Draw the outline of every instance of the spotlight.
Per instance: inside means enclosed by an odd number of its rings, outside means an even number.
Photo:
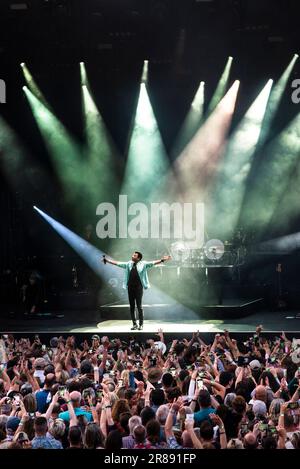
[[[149,64],[148,60],[144,60],[143,72],[141,80],[141,83],[145,83],[145,85],[148,81],[148,64]]]
[[[211,113],[221,101],[225,94],[229,81],[230,74],[233,61],[233,57],[229,56],[226,63],[225,68],[221,76],[216,89],[209,105],[208,110],[208,114],[212,114]]]
[[[80,71],[81,81],[81,85],[87,86],[89,85],[88,83],[87,74],[84,62],[80,62]]]
[[[201,81],[197,91],[192,102],[188,113],[186,117],[180,130],[173,148],[172,153],[177,157],[184,149],[192,139],[196,133],[199,129],[203,121],[203,117],[205,96],[204,97],[205,82]]]
[[[99,111],[92,95],[88,82],[88,78],[85,73],[85,82],[83,82],[81,87],[82,103],[82,107],[84,114],[84,127],[87,146],[88,160],[86,168],[86,181],[88,181],[86,188],[89,194],[89,206],[94,206],[98,205],[100,199],[107,198],[111,199],[113,192],[113,188],[117,187],[117,181],[112,162],[117,154],[117,149],[116,149],[111,136]],[[85,70],[83,66],[81,70]]]
[[[22,72],[24,76],[27,87],[27,91],[29,89],[37,98],[39,100],[46,106],[50,109],[50,106],[35,80],[31,72],[25,62],[22,62],[21,65]]]
[[[232,135],[228,143],[222,165],[219,169],[219,173],[215,183],[213,208],[210,212],[210,224],[217,213],[222,213],[222,236],[232,236],[232,231],[237,224],[246,191],[248,176],[251,170],[254,157],[258,143],[273,83],[273,80],[270,79],[257,97]],[[236,81],[234,86],[238,88],[240,82]]]

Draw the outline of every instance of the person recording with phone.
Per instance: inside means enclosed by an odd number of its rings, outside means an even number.
[[[132,255],[131,260],[127,262],[118,262],[107,259],[105,255],[103,255],[102,262],[105,264],[110,264],[124,269],[125,273],[123,287],[128,290],[128,296],[129,300],[131,317],[133,325],[132,330],[143,330],[144,316],[142,305],[143,290],[149,288],[150,284],[148,278],[148,269],[168,261],[172,258],[169,256],[164,256],[159,260],[147,262],[142,260],[144,256],[139,251],[135,251]],[[138,326],[135,314],[135,308],[137,307],[139,324]]]
[[[70,394],[70,398],[67,402],[67,405],[71,403],[77,418],[80,414],[86,417],[88,421],[88,422],[92,421],[92,416],[91,412],[88,412],[81,408],[81,404],[82,396],[80,392],[78,391],[72,391]],[[70,419],[70,414],[69,410],[62,412],[59,414],[59,418],[63,419],[66,423],[69,423]],[[65,387],[61,387],[58,392],[59,392],[60,397],[64,398],[66,391]]]

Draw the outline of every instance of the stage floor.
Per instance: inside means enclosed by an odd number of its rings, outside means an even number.
[[[131,321],[114,319],[108,320],[102,320],[99,311],[65,311],[48,315],[39,316],[33,319],[29,319],[19,314],[11,313],[1,313],[0,332],[5,333],[9,332],[46,333],[50,332],[63,333],[107,333],[111,334],[126,333],[130,332],[131,325]],[[246,317],[235,319],[208,319],[184,320],[184,316],[179,320],[175,321],[157,320],[145,320],[143,331],[135,331],[135,333],[152,333],[157,332],[158,328],[162,328],[166,333],[190,333],[197,330],[210,333],[223,331],[225,328],[231,332],[252,332],[258,324],[263,324],[265,332],[279,332],[283,330],[287,332],[300,332],[300,319],[298,311],[260,311]]]

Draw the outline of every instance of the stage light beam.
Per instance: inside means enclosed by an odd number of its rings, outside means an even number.
[[[27,152],[19,138],[15,132],[0,115],[0,168],[10,185],[14,191],[20,191],[27,194],[28,197],[34,195],[35,191],[39,193],[49,187],[50,182],[44,168]]]
[[[150,100],[145,83],[141,83],[138,98],[137,106],[130,136],[126,167],[125,170],[120,194],[128,196],[128,204],[143,202],[147,200],[154,202],[152,195],[154,189],[160,185],[169,168],[168,159],[158,126]],[[111,251],[113,254],[116,250],[124,256],[131,249],[132,241],[128,239],[123,238],[116,241],[112,240]],[[141,238],[135,241],[135,249],[142,249],[144,242]],[[153,243],[147,242],[148,254],[154,253],[154,247]]]
[[[34,79],[26,63],[22,62],[20,65],[25,79],[26,81],[27,86],[30,90],[36,97],[38,99],[46,106],[49,107],[49,105],[45,97]],[[24,86],[23,89],[24,91]]]
[[[211,113],[216,107],[223,97],[225,95],[229,80],[231,70],[233,61],[233,57],[229,56],[224,70],[218,84],[213,96],[210,102],[208,109],[208,114],[212,114]]]
[[[281,103],[283,96],[296,63],[299,57],[298,53],[294,55],[292,59],[278,81],[273,88],[271,93],[262,127],[262,129],[259,142],[259,146],[262,146],[266,140],[277,112]]]
[[[273,80],[269,80],[247,112],[236,130],[231,137],[227,146],[225,157],[219,168],[217,177],[212,192],[212,207],[210,211],[210,225],[214,225],[217,218],[221,216],[222,221],[220,228],[222,232],[220,235],[224,236],[224,239],[230,239],[231,235],[235,231],[244,197],[247,179],[252,165],[252,161],[260,135],[262,123],[264,118],[273,83]]]
[[[196,93],[192,102],[188,113],[180,130],[177,138],[172,150],[172,154],[176,157],[179,155],[194,136],[201,125],[203,121],[204,105],[205,98],[204,93],[205,87],[205,83],[201,81]]]
[[[85,183],[80,162],[81,158],[81,154],[79,146],[71,137],[66,129],[53,113],[25,86],[23,89],[45,143],[53,160],[57,173],[63,184],[67,200],[75,198],[81,193]]]
[[[175,172],[178,177],[183,199],[188,202],[199,201],[203,198],[206,191],[214,176],[220,160],[223,155],[226,141],[231,124],[240,85],[240,81],[236,80],[211,115],[195,135],[175,162]]]
[[[289,235],[285,236],[271,240],[260,243],[259,248],[263,252],[271,254],[289,254],[294,251],[299,250],[300,246],[300,232]]]
[[[84,115],[85,132],[87,144],[87,158],[85,162],[86,171],[91,185],[94,189],[94,200],[90,202],[96,207],[100,201],[106,197],[107,202],[112,199],[112,191],[116,191],[119,183],[116,177],[116,171],[115,162],[117,153],[118,153],[101,115],[87,86],[83,84],[82,89],[82,96]]]
[[[89,83],[88,81],[87,74],[84,62],[80,62],[80,69],[81,85],[89,87]]]
[[[144,60],[143,70],[141,79],[141,83],[147,84],[148,82],[149,67],[149,63],[148,60]]]
[[[116,290],[116,296],[120,299],[124,296],[124,291],[122,287],[124,275],[124,270],[115,266],[108,264],[104,265],[101,261],[103,257],[104,252],[98,249],[92,245],[65,226],[34,205],[34,210],[49,224],[68,245],[73,249],[96,274],[103,279],[105,283],[108,283],[111,278],[117,278],[120,288]],[[165,293],[154,286],[146,292],[146,298],[152,303],[166,304],[175,305],[175,300]],[[188,312],[190,317],[192,311],[182,305],[181,311]],[[196,313],[194,313],[195,317],[196,319]],[[178,302],[177,305],[181,305]]]
[[[269,144],[264,150],[264,157],[257,170],[256,178],[251,187],[245,207],[245,223],[256,226],[256,231],[262,234],[264,231],[268,232],[275,227],[280,228],[284,223],[288,223],[293,216],[298,216],[299,210],[299,165],[300,143],[300,114],[298,114],[286,128],[274,139]],[[276,217],[276,211],[280,206],[280,218]]]
[[[122,194],[128,195],[131,202],[145,200],[155,185],[159,184],[168,167],[166,152],[149,97],[145,83],[141,83],[139,98],[129,145],[126,169],[122,189]]]

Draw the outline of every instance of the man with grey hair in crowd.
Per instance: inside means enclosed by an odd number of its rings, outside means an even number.
[[[140,425],[141,425],[141,418],[138,416],[133,416],[128,420],[129,432],[130,432],[129,436],[123,437],[122,440],[122,448],[125,449],[132,449],[136,443],[135,439],[133,435],[134,431],[134,428]]]

